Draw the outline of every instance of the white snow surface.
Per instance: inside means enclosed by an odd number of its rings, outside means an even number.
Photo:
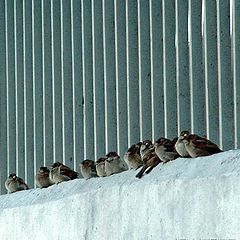
[[[87,180],[79,179],[58,184],[45,189],[33,189],[0,196],[0,240],[12,239],[25,240],[36,239],[93,240],[102,240],[121,239],[126,240],[165,239],[240,239],[240,150],[232,150],[207,157],[191,158],[181,158],[163,165],[159,165],[149,174],[140,179],[135,178],[137,171],[132,170],[103,178],[95,178]]]

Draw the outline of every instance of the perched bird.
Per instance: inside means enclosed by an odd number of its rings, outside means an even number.
[[[101,177],[105,177],[106,175],[105,167],[105,163],[106,157],[103,157],[99,158],[96,162],[96,171],[98,176]]]
[[[25,190],[29,189],[28,185],[19,177],[17,177],[15,173],[11,173],[5,182],[5,186],[8,191],[8,193],[11,193],[23,190]]]
[[[178,153],[181,157],[190,157],[190,156],[187,150],[186,151],[185,143],[183,141],[185,134],[189,135],[189,132],[187,131],[182,131],[175,144],[175,148]]]
[[[141,143],[140,142],[136,144],[134,144],[132,145],[125,154],[124,156],[124,160],[126,163],[128,167],[128,169],[135,169],[135,170],[142,166],[143,164],[141,157],[140,152]]]
[[[157,155],[156,155],[154,146],[150,140],[147,140],[143,141],[140,151],[141,157],[143,162],[143,166],[136,176],[137,178],[141,178],[145,172],[147,174],[151,172],[153,168],[157,166],[161,161]]]
[[[96,166],[94,162],[95,161],[90,160],[86,159],[88,160],[84,160],[80,165],[80,168],[82,175],[85,179],[88,179],[93,177],[97,177]]]
[[[55,183],[51,181],[49,177],[50,170],[46,167],[40,167],[39,171],[38,172],[35,177],[37,186],[41,188],[46,188],[54,184]]]
[[[109,176],[113,174],[122,172],[128,169],[125,163],[116,152],[108,152],[110,153],[106,154],[105,167],[106,175]]]
[[[78,173],[72,170],[68,167],[59,162],[55,162],[52,166],[49,177],[50,177],[50,180],[57,184],[63,181],[66,181],[76,179],[78,177]]]
[[[173,160],[179,157],[179,154],[177,153],[171,140],[164,138],[159,138],[154,144],[155,148],[155,152],[160,159],[165,163],[169,161]]]
[[[223,151],[216,145],[209,140],[205,138],[203,138],[195,134],[193,134],[185,133],[183,136],[183,141],[185,144],[186,149],[191,157],[196,158],[194,157],[206,156],[221,152]]]

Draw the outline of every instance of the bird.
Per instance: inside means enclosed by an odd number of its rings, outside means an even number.
[[[113,174],[122,172],[128,169],[125,163],[116,152],[108,152],[110,153],[106,154],[105,167],[106,175],[109,176]]]
[[[148,140],[144,140],[141,147],[140,152],[143,163],[143,165],[141,169],[137,174],[136,176],[137,178],[141,178],[145,172],[147,174],[149,173],[161,162],[162,162],[157,155],[156,156],[154,145],[153,147],[152,141]]]
[[[49,177],[50,170],[46,167],[40,167],[39,171],[37,172],[36,177],[35,176],[37,186],[41,188],[46,188],[54,184],[55,183],[51,181]]]
[[[5,186],[8,191],[8,193],[12,193],[23,190],[27,190],[29,189],[28,185],[24,182],[22,178],[18,177],[17,176],[15,173],[11,173],[5,182]]]
[[[171,140],[164,138],[159,138],[154,144],[156,156],[157,155],[163,163],[165,163],[169,161],[173,160],[179,157],[179,154],[177,153]]]
[[[105,163],[106,157],[100,157],[96,162],[96,171],[98,176],[101,177],[105,177],[106,175],[105,167]]]
[[[190,157],[190,156],[187,150],[186,151],[185,142],[184,144],[183,139],[185,135],[185,134],[189,135],[189,132],[187,131],[182,131],[175,144],[175,148],[178,153],[181,157]]]
[[[185,144],[186,149],[191,157],[193,158],[203,156],[207,156],[218,153],[222,152],[222,150],[215,144],[206,138],[201,137],[195,134],[193,134],[185,133],[183,136],[183,141]]]
[[[70,168],[63,164],[59,162],[55,162],[52,166],[51,170],[50,171],[50,175],[49,175],[51,182],[52,180],[55,184],[62,183],[60,182],[76,179],[78,177],[78,173],[70,169]]]
[[[97,177],[96,166],[94,161],[87,159],[85,160],[81,163],[80,164],[80,168],[82,175],[86,180],[91,178],[93,177]]]
[[[127,165],[129,170],[132,169],[136,170],[137,169],[143,165],[143,164],[140,153],[141,142],[132,145],[124,155],[124,161],[125,161]]]

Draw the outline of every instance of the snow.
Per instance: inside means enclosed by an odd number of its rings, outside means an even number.
[[[96,178],[87,180],[78,179],[52,186],[46,189],[33,189],[0,196],[0,239],[20,239],[24,240],[37,239],[59,239],[69,240],[76,239],[99,240],[122,239],[126,240],[165,239],[240,239],[240,150],[232,150],[211,156],[192,159],[190,158],[185,159],[181,158],[163,165],[159,165],[149,174],[140,179],[134,178],[137,172],[133,170],[103,178]]]

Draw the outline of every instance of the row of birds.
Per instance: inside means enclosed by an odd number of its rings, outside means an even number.
[[[182,131],[179,137],[174,138],[172,141],[165,138],[160,138],[153,143],[149,139],[132,145],[125,154],[123,159],[115,152],[110,152],[103,157],[100,158],[95,162],[91,160],[85,160],[80,164],[80,168],[83,178],[88,179],[94,177],[103,177],[122,172],[128,169],[137,169],[141,168],[135,177],[140,178],[145,174],[150,173],[154,167],[161,163],[165,164],[170,161],[177,159],[179,157],[191,157],[193,158],[201,156],[206,156],[221,152],[223,151],[215,144],[206,138],[205,137],[201,137],[195,134],[190,134],[189,131]],[[50,170],[46,167],[41,167],[36,175],[36,183],[38,187],[45,188],[54,184],[58,184],[64,181],[72,180],[78,178],[78,173],[60,162],[56,162],[52,165]],[[17,191],[29,189],[28,185],[19,177],[17,177],[15,173],[10,174],[5,183],[6,188],[10,194]]]

